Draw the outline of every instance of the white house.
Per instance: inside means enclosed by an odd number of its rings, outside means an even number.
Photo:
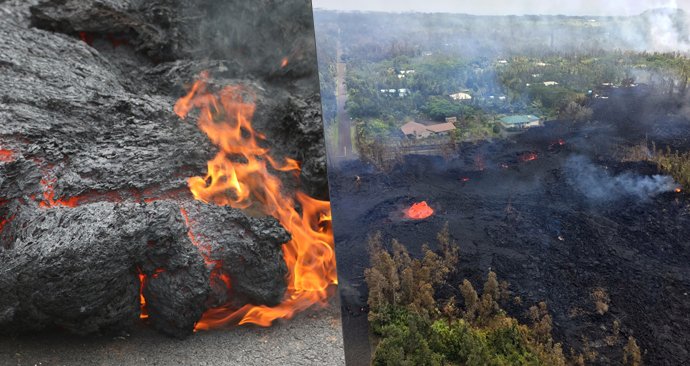
[[[451,99],[456,100],[471,100],[472,98],[472,96],[470,94],[462,92],[460,92],[453,94],[449,95]]]
[[[558,85],[558,82],[554,81],[545,81],[542,83],[546,86],[551,86]]]

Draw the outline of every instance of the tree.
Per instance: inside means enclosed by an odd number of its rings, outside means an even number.
[[[579,122],[589,121],[593,114],[593,109],[583,106],[578,103],[574,101],[570,101],[566,106],[564,110],[561,114],[561,118],[570,119],[574,121]]]
[[[629,336],[627,344],[624,348],[623,359],[623,366],[639,366],[643,365],[641,352],[637,344],[636,340],[631,336]]]
[[[477,293],[470,282],[466,279],[464,279],[460,287],[460,290],[464,300],[465,308],[464,317],[468,322],[472,323],[476,318],[479,305],[479,298]]]
[[[595,306],[595,310],[600,316],[608,312],[610,300],[608,293],[601,287],[596,287],[591,294],[591,297],[594,302]]]

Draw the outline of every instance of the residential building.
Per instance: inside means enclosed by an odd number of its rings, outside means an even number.
[[[419,139],[426,138],[432,136],[438,136],[445,135],[451,132],[456,129],[455,125],[451,122],[438,123],[425,125],[414,121],[411,121],[404,124],[401,128],[402,133],[409,138],[415,139]]]
[[[542,121],[539,117],[532,115],[513,115],[501,118],[499,124],[505,129],[511,131],[517,131],[522,130],[533,127],[542,126]]]

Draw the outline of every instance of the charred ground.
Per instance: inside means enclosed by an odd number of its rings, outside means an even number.
[[[636,183],[660,172],[652,162],[622,162],[619,149],[650,141],[682,151],[690,149],[690,122],[683,115],[683,102],[667,98],[644,86],[613,90],[609,99],[590,100],[594,113],[593,122],[554,121],[508,139],[461,145],[456,159],[447,160],[432,156],[409,156],[389,172],[382,173],[360,163],[350,163],[332,170],[330,179],[343,303],[347,349],[366,350],[368,346],[354,340],[366,335],[365,295],[362,274],[368,263],[366,236],[380,230],[386,238],[396,238],[417,255],[423,243],[432,243],[445,222],[449,222],[451,234],[460,243],[460,264],[447,286],[437,289],[437,296],[459,298],[457,286],[464,277],[479,285],[489,268],[511,284],[511,290],[523,300],[508,312],[524,321],[526,308],[544,299],[554,317],[554,337],[565,346],[581,350],[586,346],[598,352],[595,363],[608,364],[621,359],[620,351],[628,334],[637,338],[649,364],[682,364],[689,361],[690,327],[686,314],[690,309],[690,274],[689,261],[690,207],[686,194],[667,191],[651,194]],[[425,199],[437,212],[426,220],[412,221],[402,218],[402,210]],[[592,293],[597,288],[604,288],[610,297],[609,310],[602,315],[596,313]],[[604,338],[613,334],[612,325],[615,319],[623,325],[614,347],[606,345]],[[620,181],[622,176],[633,180],[612,184],[608,180]],[[605,187],[606,195],[591,193]],[[598,178],[590,179],[592,169]]]

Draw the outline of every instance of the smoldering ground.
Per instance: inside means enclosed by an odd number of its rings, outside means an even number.
[[[569,184],[573,186],[591,201],[603,203],[629,196],[642,200],[647,200],[661,193],[674,191],[680,185],[670,176],[657,174],[649,176],[645,176],[630,172],[625,172],[618,174],[613,174],[604,167],[597,166],[587,157],[580,155],[574,155],[565,160],[564,170]]]

